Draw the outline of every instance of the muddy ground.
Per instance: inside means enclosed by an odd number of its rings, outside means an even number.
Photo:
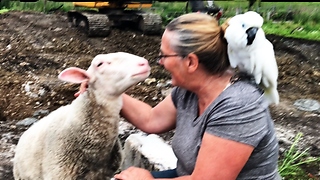
[[[0,15],[0,122],[0,179],[12,179],[11,168],[11,160],[15,146],[21,134],[28,126],[22,126],[16,123],[27,118],[39,118],[61,106],[70,103],[74,98],[74,93],[78,90],[78,85],[73,85],[61,82],[57,78],[57,74],[67,67],[73,66],[87,68],[93,57],[98,54],[122,51],[142,56],[149,60],[152,70],[150,78],[156,78],[154,83],[142,83],[128,90],[129,94],[145,101],[153,106],[164,97],[161,92],[165,87],[158,84],[169,80],[169,76],[161,66],[157,65],[155,58],[158,54],[159,46],[161,37],[156,35],[150,36],[144,35],[134,29],[114,28],[108,37],[100,38],[89,38],[83,33],[68,25],[66,15],[62,13],[47,14],[20,12],[12,12]],[[278,88],[281,100],[279,105],[270,107],[276,126],[282,149],[286,149],[298,132],[303,132],[303,137],[299,144],[302,148],[311,147],[310,152],[312,156],[320,157],[320,110],[316,108],[311,111],[305,111],[297,108],[294,104],[298,99],[309,99],[320,101],[320,42],[285,38],[274,36],[267,37],[273,43],[279,68],[279,75]],[[313,176],[319,177],[320,167],[316,166],[306,170]],[[318,106],[313,103],[313,107]]]

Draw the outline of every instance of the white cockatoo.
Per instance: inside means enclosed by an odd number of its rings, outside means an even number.
[[[253,75],[257,84],[265,91],[265,96],[269,102],[269,104],[279,104],[279,95],[277,89],[278,69],[274,51],[272,43],[266,39],[265,34],[262,28],[263,22],[263,18],[257,13],[253,11],[248,11],[247,13],[241,14],[236,15],[228,20],[228,26],[225,32],[225,38],[228,43],[228,54],[230,62],[231,67],[236,68],[240,71],[244,71],[248,73]]]

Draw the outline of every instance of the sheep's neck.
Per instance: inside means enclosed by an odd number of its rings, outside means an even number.
[[[122,101],[121,96],[116,96],[118,97],[113,96],[109,96],[105,94],[104,95],[99,97],[91,91],[87,91],[87,94],[85,94],[86,98],[86,109],[88,109],[87,115],[92,117],[88,117],[88,119],[95,121],[101,117],[102,117],[101,121],[110,121],[109,117],[117,117],[113,120],[118,120],[119,116],[119,113],[122,107]],[[106,118],[103,117],[108,117]]]
[[[104,134],[110,137],[110,136],[114,137],[118,135],[119,117],[119,113],[121,109],[121,104],[122,102],[120,97],[106,97],[108,96],[100,97],[104,99],[103,100],[99,99],[99,103],[97,102],[97,98],[93,92],[89,91],[88,91],[86,95],[87,97],[84,98],[86,102],[84,104],[85,108],[82,108],[86,110],[85,111],[84,115],[86,120],[88,121],[84,123],[83,131],[84,130],[88,129],[88,131],[92,131],[92,129],[96,130],[95,132],[91,132],[89,133],[94,133],[98,136],[102,136]],[[110,133],[110,130],[114,131]],[[99,137],[102,138],[104,137]]]
[[[89,91],[79,97],[78,97],[82,107],[82,112],[78,112],[80,119],[84,119],[84,122],[79,122],[82,124],[78,128],[75,126],[74,132],[74,136],[67,137],[70,139],[70,145],[74,148],[70,148],[73,153],[71,159],[83,160],[84,161],[89,160],[93,162],[99,162],[106,161],[106,159],[110,158],[109,155],[113,148],[118,138],[119,114],[121,107],[121,98],[114,98],[102,97],[106,99],[103,104],[97,103],[96,99],[93,93]],[[78,148],[80,151],[76,153]]]

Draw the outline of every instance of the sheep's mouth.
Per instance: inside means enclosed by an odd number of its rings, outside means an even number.
[[[143,71],[132,75],[132,77],[140,76],[149,74],[150,72],[150,70],[145,70],[147,71]]]

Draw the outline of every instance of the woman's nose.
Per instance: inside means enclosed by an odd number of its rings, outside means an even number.
[[[159,58],[158,60],[158,64],[163,65],[163,58]]]

